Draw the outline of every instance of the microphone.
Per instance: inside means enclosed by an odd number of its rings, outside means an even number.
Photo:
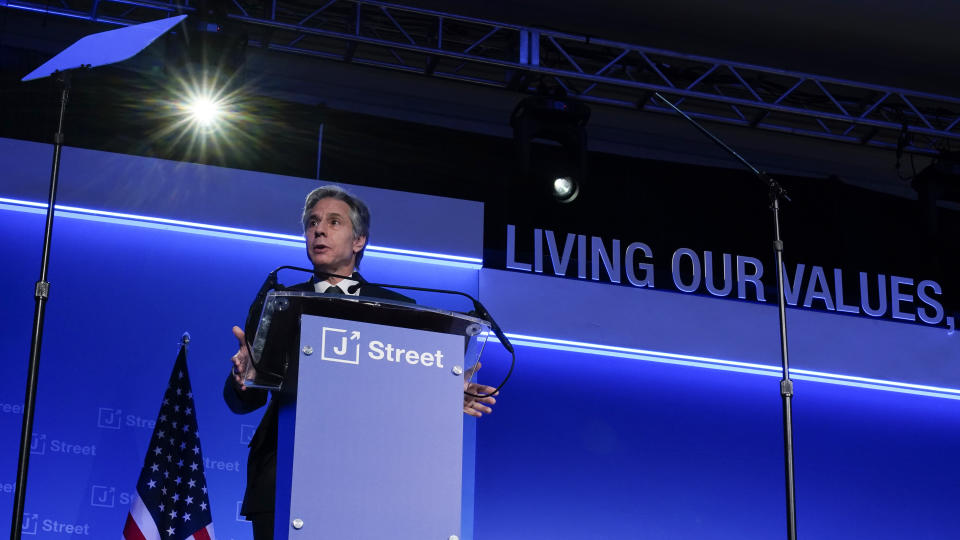
[[[474,308],[473,312],[476,316],[489,322],[491,329],[502,345],[511,355],[511,362],[509,370],[503,380],[498,384],[493,392],[483,395],[473,394],[468,392],[464,394],[480,398],[494,395],[505,385],[510,378],[514,369],[516,356],[513,346],[502,330],[481,302],[465,292],[381,283],[358,282],[346,288],[351,295],[356,293],[358,289],[365,285],[398,289],[457,295],[465,297],[471,301]],[[286,290],[284,286],[277,283],[277,273],[283,269],[295,270],[308,273],[320,277],[353,280],[351,276],[335,274],[316,269],[312,270],[304,268],[291,266],[280,266],[270,273],[261,288],[248,316],[245,333],[252,336],[256,328],[266,295],[271,289]]]
[[[277,281],[278,271],[286,269],[295,270],[315,275],[321,275],[325,277],[333,277],[343,279],[351,279],[350,277],[314,270],[298,267],[285,265],[276,268],[269,273],[258,292],[253,303],[251,305],[244,327],[245,337],[249,343],[251,343],[259,322],[259,318],[263,308],[267,294],[272,290],[282,291],[288,288]]]
[[[476,316],[489,322],[491,329],[502,345],[511,355],[510,367],[501,382],[489,394],[474,394],[465,390],[463,394],[478,398],[483,398],[495,395],[507,384],[514,370],[516,359],[516,354],[512,345],[502,330],[479,300],[466,293],[458,291],[436,289],[380,283],[359,283],[348,287],[348,291],[352,294],[360,287],[364,285],[428,292],[457,295],[465,297],[472,302]],[[344,276],[332,276],[342,278]]]
[[[285,267],[278,267],[269,273],[258,292],[253,303],[252,303],[244,326],[245,340],[250,344],[256,331],[258,325],[261,312],[262,312],[266,297],[270,290],[285,290],[286,287],[278,283],[277,278],[278,271]]]
[[[490,322],[491,329],[503,345],[510,353],[514,353],[513,347],[499,326],[481,302],[470,295],[466,293],[458,291],[436,289],[401,285],[378,283],[358,283],[347,287],[347,293],[353,294],[364,285],[369,285],[381,287],[445,294],[459,295],[465,297],[471,301],[474,308],[473,312],[480,318]],[[330,274],[326,275],[346,279],[352,279],[336,275]]]

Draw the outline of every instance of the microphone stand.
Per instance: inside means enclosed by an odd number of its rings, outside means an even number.
[[[766,173],[759,170],[737,152],[658,92],[654,92],[654,96],[662,101],[748,169],[762,182],[767,186],[771,208],[774,220],[774,245],[778,294],[779,329],[781,349],[782,375],[780,382],[780,392],[782,400],[786,502],[787,532],[787,540],[796,540],[797,532],[794,463],[792,412],[793,382],[789,377],[786,313],[786,306],[783,282],[784,271],[783,264],[783,244],[780,234],[780,199],[791,201],[783,187]]]

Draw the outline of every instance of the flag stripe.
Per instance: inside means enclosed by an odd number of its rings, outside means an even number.
[[[129,512],[127,518],[123,532],[123,536],[124,540],[146,540],[130,513]]]
[[[134,493],[129,515],[135,523],[139,535],[145,540],[160,540],[161,538],[159,531],[150,513],[138,493]]]
[[[195,540],[211,540],[213,536],[207,532],[210,528],[212,533],[212,523],[206,527],[195,532],[191,537]]]

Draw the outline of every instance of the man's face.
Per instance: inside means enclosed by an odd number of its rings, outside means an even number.
[[[354,239],[354,233],[350,217],[350,207],[343,201],[332,198],[323,198],[309,211],[305,224],[305,237],[308,256],[316,269],[335,274],[350,275],[354,270],[357,254],[364,246],[366,238],[362,236]]]

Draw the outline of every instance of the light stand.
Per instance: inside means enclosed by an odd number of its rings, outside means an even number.
[[[60,88],[60,106],[57,131],[54,136],[54,148],[42,251],[40,277],[35,286],[35,305],[26,388],[14,501],[11,538],[20,539],[24,509],[26,482],[32,437],[40,353],[46,303],[49,296],[50,284],[47,280],[53,221],[59,175],[61,153],[63,141],[63,122],[70,89],[70,72],[62,72],[55,75]]]
[[[21,536],[37,390],[39,366],[46,303],[49,297],[50,284],[47,280],[53,223],[63,141],[63,124],[70,87],[70,78],[73,71],[119,62],[132,57],[184,19],[186,15],[174,17],[87,36],[79,40],[22,79],[24,81],[54,76],[60,85],[60,106],[57,131],[54,137],[54,149],[43,242],[40,277],[35,286],[35,305],[19,454],[11,527],[11,540],[19,540]]]
[[[797,532],[794,462],[792,411],[793,383],[789,376],[786,316],[786,306],[783,282],[784,271],[783,264],[783,244],[780,234],[780,199],[790,200],[782,186],[763,171],[759,170],[734,150],[658,92],[653,92],[655,96],[679,114],[748,169],[768,187],[770,204],[774,219],[774,245],[778,293],[779,322],[782,368],[782,377],[780,381],[780,391],[782,402],[787,527],[787,540],[796,540]]]

